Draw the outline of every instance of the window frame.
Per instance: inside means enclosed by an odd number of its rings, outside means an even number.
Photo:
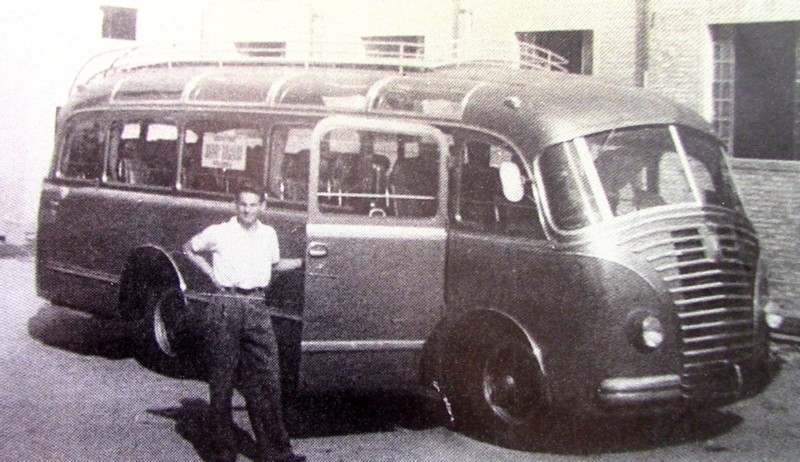
[[[392,225],[398,223],[418,224],[420,226],[444,226],[447,213],[447,198],[448,178],[447,162],[449,149],[442,152],[440,149],[449,147],[448,138],[440,128],[424,121],[416,121],[340,115],[333,115],[318,121],[312,133],[310,176],[309,191],[314,191],[309,198],[308,208],[311,221],[331,223],[335,222],[348,223],[354,222],[379,225]],[[436,140],[438,153],[437,192],[435,198],[437,204],[435,213],[430,216],[394,216],[390,214],[378,218],[363,214],[337,213],[326,212],[320,207],[318,194],[320,169],[320,147],[325,134],[340,129],[359,131],[414,136],[428,136]]]
[[[310,120],[306,121],[298,120],[272,122],[266,129],[268,135],[267,139],[268,147],[267,146],[264,170],[264,187],[267,194],[267,201],[269,205],[282,208],[307,210],[309,200],[309,188],[311,172],[310,166],[312,133],[316,123],[320,120]],[[281,168],[276,159],[275,154],[275,149],[276,132],[281,129],[286,129],[287,135],[290,129],[309,129],[309,159],[308,176],[305,187],[306,189],[306,199],[303,201],[292,201],[273,196],[270,186],[271,176],[273,167]],[[283,159],[285,152],[281,152],[281,164]],[[283,179],[283,172],[280,172],[280,178]]]

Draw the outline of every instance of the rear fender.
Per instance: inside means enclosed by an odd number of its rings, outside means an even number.
[[[148,287],[179,290],[185,299],[200,299],[207,301],[207,295],[213,293],[213,285],[210,279],[191,262],[183,253],[175,252],[169,252],[162,248],[154,245],[144,245],[136,248],[130,252],[120,276],[119,311],[123,317],[135,316],[136,311],[140,308],[138,302]]]

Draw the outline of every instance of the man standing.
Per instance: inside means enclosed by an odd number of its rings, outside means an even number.
[[[236,216],[226,222],[210,226],[185,243],[183,249],[188,258],[212,279],[218,290],[209,303],[209,329],[206,340],[209,362],[210,425],[216,461],[236,461],[231,402],[234,386],[244,398],[259,452],[259,461],[300,462],[306,460],[304,456],[294,454],[283,421],[277,343],[268,309],[265,303],[264,292],[270,282],[273,270],[290,270],[302,267],[302,259],[281,259],[277,234],[273,228],[260,222],[259,215],[263,209],[265,197],[261,189],[251,184],[242,184],[235,195]],[[204,255],[211,255],[210,264]]]

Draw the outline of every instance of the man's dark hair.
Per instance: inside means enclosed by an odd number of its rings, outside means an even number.
[[[264,190],[259,184],[251,180],[245,180],[238,183],[234,190],[234,201],[238,201],[241,194],[244,193],[252,193],[259,196],[261,202],[265,202],[265,197]]]

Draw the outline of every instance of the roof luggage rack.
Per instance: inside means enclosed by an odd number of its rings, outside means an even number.
[[[525,42],[511,41],[494,42],[490,41],[462,40],[437,44],[415,42],[364,40],[360,42],[272,42],[263,47],[253,43],[199,44],[147,45],[106,51],[91,58],[81,69],[74,79],[70,94],[96,78],[144,68],[173,67],[200,65],[225,67],[232,66],[284,65],[303,67],[353,67],[371,69],[395,70],[401,73],[467,65],[504,66],[527,69],[541,69],[562,72],[566,72],[566,59],[546,49]]]

